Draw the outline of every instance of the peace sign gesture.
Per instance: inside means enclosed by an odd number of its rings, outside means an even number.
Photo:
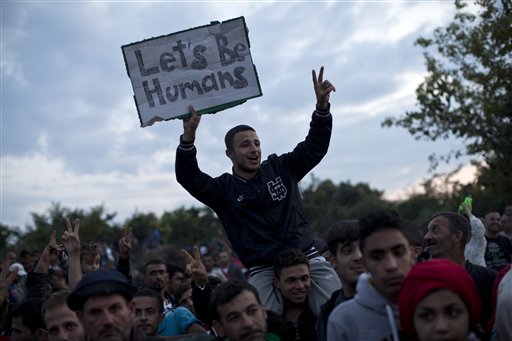
[[[66,250],[69,255],[80,255],[80,246],[79,231],[80,223],[79,219],[75,219],[74,226],[72,226],[70,221],[67,217],[65,220],[66,224],[66,229],[63,234],[62,241]]]
[[[327,80],[323,79],[324,68],[325,67],[321,66],[318,77],[317,79],[316,71],[312,69],[312,75],[314,86],[314,88],[317,100],[317,104],[316,105],[319,110],[323,111],[327,111],[329,108],[329,100],[330,94],[333,90],[335,92],[336,90],[333,84]]]
[[[123,236],[119,239],[118,243],[119,247],[119,257],[125,259],[129,259],[129,257],[132,247],[132,227],[127,227],[123,232]]]
[[[204,265],[201,260],[200,252],[197,246],[193,247],[194,258],[184,249],[181,250],[181,253],[184,258],[186,262],[186,270],[189,274],[192,280],[199,286],[203,286],[208,283],[208,273]]]

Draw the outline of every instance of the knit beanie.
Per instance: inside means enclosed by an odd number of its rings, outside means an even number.
[[[411,270],[402,285],[399,297],[400,320],[403,331],[410,336],[417,340],[417,335],[413,323],[413,318],[417,305],[430,293],[438,289],[447,289],[457,294],[465,304],[468,309],[470,317],[470,327],[474,326],[479,320],[481,311],[481,302],[473,279],[464,268],[447,259],[433,259],[433,260],[422,262],[415,265]]]

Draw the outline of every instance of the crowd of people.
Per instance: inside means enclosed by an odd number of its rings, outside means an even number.
[[[80,222],[67,220],[60,244],[55,232],[50,233],[48,245],[40,252],[17,254],[13,251],[3,254],[0,277],[0,339],[13,341],[100,340],[134,341],[143,340],[320,340],[402,341],[451,340],[512,340],[512,205],[506,206],[503,212],[493,211],[480,218],[474,216],[472,205],[465,203],[462,212],[438,212],[422,228],[389,210],[373,211],[362,217],[334,222],[323,241],[315,236],[304,217],[298,182],[319,163],[328,150],[332,128],[329,98],[336,87],[324,78],[323,66],[318,73],[311,71],[316,101],[307,137],[291,152],[261,160],[261,145],[255,130],[248,125],[239,125],[228,131],[225,138],[226,154],[233,164],[232,172],[213,178],[199,169],[194,143],[201,118],[190,106],[191,116],[182,123],[184,129],[176,154],[176,178],[190,194],[213,210],[222,224],[227,238],[226,246],[217,252],[196,246],[180,252],[184,266],[169,263],[167,259],[155,258],[146,262],[143,269],[133,269],[132,232],[128,227],[119,240],[115,259],[109,254],[109,266],[102,266],[102,256],[95,241],[80,241]]]

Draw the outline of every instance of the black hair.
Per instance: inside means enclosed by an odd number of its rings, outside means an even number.
[[[237,125],[229,130],[226,134],[225,137],[225,143],[226,147],[228,150],[233,148],[233,139],[236,134],[243,131],[247,131],[247,130],[255,132],[255,130],[251,127],[247,125]]]
[[[449,221],[450,225],[450,229],[451,233],[455,233],[459,231],[461,232],[463,237],[461,245],[461,248],[464,249],[466,244],[469,240],[470,236],[470,231],[471,229],[469,219],[464,215],[459,213],[451,212],[442,212],[435,214],[431,217],[430,221],[438,217],[444,217]]]
[[[285,249],[279,252],[275,257],[273,261],[273,267],[274,277],[278,278],[283,268],[286,268],[294,265],[303,264],[307,265],[309,269],[309,261],[307,257],[304,252],[299,249],[289,248],[291,249]]]
[[[16,305],[12,312],[12,318],[17,318],[21,316],[22,324],[29,328],[32,334],[36,333],[37,329],[45,329],[42,311],[43,300],[38,298],[31,298],[23,301]]]
[[[160,259],[151,259],[145,264],[144,269],[145,274],[147,270],[147,267],[150,265],[156,264],[154,265],[159,265],[161,264],[165,266],[165,262]],[[166,271],[168,271],[167,269],[167,265],[166,267]]]
[[[185,274],[185,271],[183,267],[177,264],[173,263],[170,263],[166,265],[167,271],[169,275],[169,279],[173,277],[175,273],[180,272],[184,274]]]
[[[219,306],[224,305],[229,303],[238,296],[244,291],[248,291],[254,294],[259,305],[261,303],[257,289],[246,281],[238,280],[230,280],[223,283],[213,291],[212,295],[210,299],[210,311],[212,315],[212,320],[219,321],[220,323],[220,315],[218,309]]]
[[[342,220],[338,221],[331,226],[327,234],[326,239],[327,245],[329,250],[334,257],[337,251],[338,244],[345,245],[351,243],[360,239],[360,226],[358,220],[352,219],[354,220]]]
[[[404,236],[407,240],[410,245],[410,242],[404,230],[403,222],[396,211],[392,210],[378,210],[370,213],[358,221],[361,227],[359,243],[361,252],[363,252],[366,241],[372,234],[378,231],[386,229],[394,229],[400,231]]]
[[[138,289],[133,298],[138,297],[148,297],[156,299],[156,303],[159,314],[163,314],[164,310],[164,305],[163,300],[161,294],[154,290],[149,288],[142,288]]]

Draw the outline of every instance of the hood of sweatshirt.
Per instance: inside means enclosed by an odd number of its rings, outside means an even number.
[[[371,274],[366,272],[361,274],[358,280],[356,287],[356,294],[354,298],[359,304],[384,316],[388,316],[389,320],[389,314],[387,310],[391,309],[393,314],[394,323],[398,326],[399,320],[399,314],[398,305],[393,303],[389,301],[380,294],[375,288],[371,282]],[[386,308],[387,305],[390,308]]]

